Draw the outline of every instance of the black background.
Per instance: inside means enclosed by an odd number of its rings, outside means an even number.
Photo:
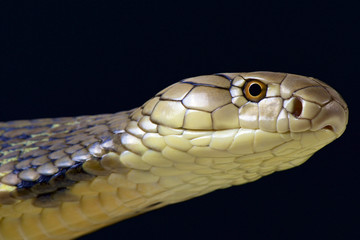
[[[253,183],[218,191],[199,198],[167,207],[111,226],[81,239],[253,239],[359,239],[359,140],[359,41],[359,10],[354,1],[195,1],[187,3],[183,1],[75,1],[20,1],[0,1],[0,85],[1,121],[117,112],[139,106],[158,91],[170,84],[187,77],[220,72],[232,72],[262,70],[287,72],[316,77],[328,83],[342,94],[351,109],[348,129],[342,137],[316,154],[302,166],[268,176]]]

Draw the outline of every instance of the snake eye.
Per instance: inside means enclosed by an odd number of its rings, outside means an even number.
[[[252,80],[248,82],[247,82],[245,86],[244,91],[245,97],[249,100],[254,102],[258,102],[261,100],[265,97],[266,93],[267,86],[263,83],[257,80]]]

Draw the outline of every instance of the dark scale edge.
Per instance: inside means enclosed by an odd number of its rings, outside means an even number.
[[[99,135],[101,136],[97,136],[95,137],[102,141],[101,145],[102,144],[106,142],[110,141],[114,138],[111,136],[104,135],[106,136],[103,135]]]
[[[6,142],[12,139],[13,138],[4,137],[2,134],[0,137],[0,141],[2,141]]]
[[[16,166],[12,173],[16,173],[19,174],[19,173],[28,169],[32,168],[36,170],[36,168],[39,166],[30,165],[32,166],[28,166],[23,168],[16,168]],[[21,163],[22,161],[23,160],[19,160],[18,163]]]
[[[50,176],[40,175],[39,179],[35,182],[40,183],[48,183],[53,176],[56,176],[54,175]]]
[[[221,73],[214,73],[216,74],[212,74],[214,75],[226,78],[227,80],[232,81],[233,79],[226,75]]]
[[[51,208],[59,206],[62,203],[58,200],[54,199],[50,193],[46,193],[48,194],[43,194],[39,195],[35,198],[33,202],[34,206],[44,208]]]
[[[56,173],[53,175],[51,176],[54,177],[58,177],[64,175],[65,175],[66,172],[70,167],[66,168],[60,168],[60,170]]]
[[[82,175],[91,175],[82,170],[83,161],[79,163],[77,163],[70,167],[66,168],[61,168],[58,172],[53,175],[48,176],[44,175],[40,175],[40,177],[35,181],[26,181],[22,180],[17,186],[16,184],[17,190],[22,189],[30,189],[36,185],[43,185],[45,188],[45,185],[52,185],[56,188],[55,192],[58,188],[61,188],[65,186],[70,186],[84,179],[90,179],[90,177],[88,178],[82,177],[81,180],[74,180],[73,178],[69,179],[67,175],[69,171],[74,171],[81,174]],[[21,170],[16,169],[11,172],[18,175],[22,170]]]
[[[70,134],[76,132],[80,130],[88,129],[93,127],[97,125],[90,124],[88,125],[86,125],[86,127],[79,128],[75,128],[68,130],[70,131],[66,132]]]
[[[21,180],[21,181],[17,186],[16,184],[17,188],[17,189],[21,189],[25,188],[28,189],[35,185],[36,183],[36,181],[27,181]]]
[[[39,128],[44,126],[28,125],[30,126],[26,126],[23,128],[28,129],[34,129]]]
[[[23,139],[25,139],[23,140],[31,138],[32,136],[28,134],[22,134],[14,138]]]
[[[6,133],[10,131],[12,131],[20,128],[10,127],[5,127],[0,129],[5,131],[5,133]]]
[[[26,157],[20,157],[18,158],[18,162],[24,161],[35,157],[31,156],[28,156]]]
[[[78,182],[66,178],[66,173],[69,168],[63,168],[57,173],[53,175],[49,182],[50,182],[50,184],[58,186],[58,189],[68,187],[73,185]]]
[[[7,143],[3,143],[1,146],[1,149],[4,149],[8,147],[11,147],[11,145]],[[1,138],[1,137],[0,136],[0,138]]]
[[[23,168],[17,168],[16,165],[17,164],[30,159],[34,159],[34,157],[30,156],[28,156],[24,158],[23,157],[19,157],[15,164],[14,168],[13,172],[14,173],[15,173],[14,171],[17,170],[20,172],[27,169],[32,168],[36,169],[39,166],[31,165],[30,163],[30,166]]]
[[[59,201],[59,199],[54,199],[55,195],[65,191],[65,195],[69,191],[69,187],[70,187],[81,181],[87,181],[92,179],[96,176],[85,172],[82,168],[83,162],[79,162],[70,167],[66,168],[62,168],[56,173],[54,175],[48,176],[41,175],[39,179],[35,181],[21,181],[17,186],[16,184],[17,189],[10,193],[11,199],[34,199],[33,204],[36,206],[46,208],[53,207],[57,207],[62,202],[67,200]],[[18,173],[21,171],[15,170],[13,171]],[[70,199],[74,199],[74,197],[70,197]],[[14,202],[9,202],[10,205]]]
[[[48,145],[44,146],[39,146],[39,149],[44,150],[48,150],[48,148],[49,148],[53,145]],[[51,140],[50,139],[50,141],[51,141]]]
[[[185,79],[180,82],[190,84],[194,86],[201,86],[210,87],[222,89],[226,89],[227,90],[228,88],[221,87],[214,85],[211,84],[197,83],[190,81],[186,81],[186,79]],[[178,101],[180,100],[175,100]]]
[[[71,134],[75,132],[90,128],[90,126],[86,125],[86,127],[76,128],[72,129],[67,132],[69,134]],[[71,135],[69,136],[74,136],[75,135]],[[66,137],[64,138],[68,138],[68,136]]]
[[[51,130],[51,132],[47,132],[48,134],[57,134],[66,132],[66,130],[62,129],[55,130],[57,129],[53,128],[55,129],[50,128]],[[49,136],[51,135],[47,135]]]
[[[82,167],[82,165],[86,162],[82,162],[75,164],[68,169],[68,171],[66,171],[65,175],[67,179],[77,182],[81,181],[85,181],[93,179],[95,176],[84,171]]]

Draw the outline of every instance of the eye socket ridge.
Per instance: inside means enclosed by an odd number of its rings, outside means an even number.
[[[265,84],[258,80],[251,80],[247,82],[244,88],[244,94],[245,96],[249,101],[258,102],[263,99],[266,95],[267,87]]]

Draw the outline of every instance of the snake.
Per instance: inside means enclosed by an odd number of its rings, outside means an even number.
[[[303,163],[317,151],[342,135],[348,122],[348,108],[342,97],[330,86],[315,78],[285,73],[259,71],[255,72],[222,73],[186,78],[166,88],[137,108],[112,114],[72,117],[49,118],[0,122],[0,239],[9,240],[73,239],[109,225],[161,207],[190,199],[220,189],[252,182],[266,175],[298,166]]]

